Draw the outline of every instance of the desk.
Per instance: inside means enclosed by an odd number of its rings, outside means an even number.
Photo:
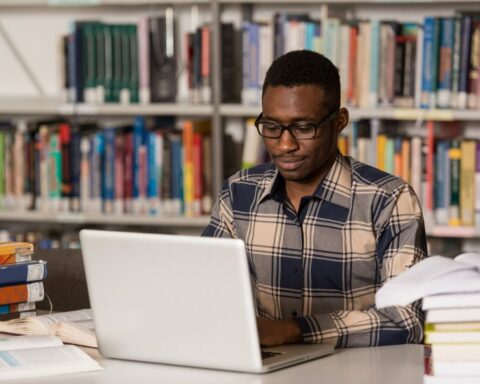
[[[140,384],[147,383],[186,384],[190,383],[199,384],[317,384],[325,383],[330,384],[423,384],[423,345],[398,345],[392,346],[365,348],[355,348],[339,350],[333,355],[267,374],[249,374],[161,365],[98,358],[105,371],[75,375],[46,377],[40,379],[22,380],[22,383],[51,384]],[[18,384],[18,381],[10,381]]]

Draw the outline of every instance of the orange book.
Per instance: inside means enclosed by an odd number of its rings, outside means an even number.
[[[42,282],[33,282],[35,283],[21,284],[17,285],[7,286],[0,287],[0,305],[27,302],[36,302],[44,299],[44,287]]]
[[[4,242],[0,244],[0,265],[9,264],[31,260],[31,256],[33,252],[33,244],[26,242]]]
[[[186,120],[183,125],[182,143],[183,145],[183,167],[184,203],[185,211],[184,209],[185,216],[193,216],[194,190],[193,156],[193,141],[194,129],[193,122],[189,120]]]

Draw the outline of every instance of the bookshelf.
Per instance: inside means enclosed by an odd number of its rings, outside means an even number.
[[[192,4],[200,7],[201,11],[209,15],[202,21],[209,22],[211,30],[211,81],[212,97],[209,103],[195,104],[182,101],[177,103],[119,104],[69,103],[55,96],[50,88],[48,97],[41,97],[3,94],[0,89],[0,120],[24,118],[28,119],[57,117],[79,119],[94,119],[127,118],[135,116],[175,116],[179,118],[210,118],[212,129],[212,191],[218,191],[225,176],[224,165],[230,153],[230,147],[224,148],[224,135],[232,121],[238,121],[255,116],[262,110],[259,104],[224,103],[222,97],[222,42],[220,35],[222,23],[233,21],[238,27],[244,19],[267,20],[277,11],[296,13],[311,12],[314,18],[323,19],[330,15],[355,19],[368,19],[372,17],[390,20],[392,14],[398,15],[400,21],[411,20],[418,22],[430,14],[442,16],[453,15],[454,10],[463,9],[480,10],[480,4],[474,0],[455,1],[451,0],[397,0],[304,0],[294,3],[290,0],[193,0],[123,0],[73,1],[70,7],[58,1],[42,0],[2,0],[0,7],[10,21],[16,14],[31,18],[32,9],[40,11],[40,17],[48,18],[53,14],[52,20],[58,29],[59,22],[77,18],[82,19],[112,17],[113,22],[131,20],[163,10],[166,5],[172,5],[182,16],[184,25]],[[207,223],[207,217],[145,217],[92,214],[74,214],[26,212],[13,215],[3,212],[0,216],[0,221],[60,223],[67,224],[71,223],[107,225],[117,223],[134,226],[146,226],[200,228]],[[437,109],[378,107],[348,107],[352,121],[370,120],[399,122],[405,125],[412,125],[416,122],[434,121],[439,123],[457,121],[472,127],[480,120],[480,109]],[[436,226],[428,225],[430,237],[443,237],[474,238],[480,236],[479,230],[474,227],[460,227]],[[47,77],[51,83],[52,77],[51,70]],[[79,16],[73,16],[72,11],[79,12]]]

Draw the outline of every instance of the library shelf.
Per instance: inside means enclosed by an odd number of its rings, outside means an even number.
[[[0,100],[0,114],[7,115],[21,115],[49,116],[53,115],[68,116],[78,115],[81,116],[133,116],[137,115],[150,116],[168,115],[183,116],[211,116],[213,112],[213,106],[209,104],[156,103],[146,104],[91,104],[80,103],[78,104],[66,103],[59,100],[52,99],[26,98],[18,98],[14,97],[10,98],[2,97]]]
[[[351,120],[368,119],[376,118],[381,119],[404,120],[447,121],[476,121],[480,120],[480,110],[463,110],[441,109],[400,108],[385,107],[367,108],[347,107]],[[218,112],[225,117],[255,117],[261,112],[261,105],[229,104],[221,104]]]
[[[212,0],[134,0],[0,0],[0,8],[14,8],[45,7],[52,8],[91,7],[114,6],[137,6],[160,5],[179,5],[186,4],[184,5],[199,4],[210,4]]]
[[[77,224],[86,225],[90,224],[109,225],[155,226],[164,227],[203,228],[209,223],[209,216],[190,217],[180,216],[127,215],[110,215],[98,213],[73,213],[63,212],[65,213],[35,212],[25,211],[23,212],[0,212],[0,222],[40,222],[50,224]]]

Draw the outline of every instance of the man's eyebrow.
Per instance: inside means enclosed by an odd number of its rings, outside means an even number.
[[[317,121],[316,119],[308,116],[298,116],[291,119],[290,119],[289,123],[297,122],[302,121]],[[262,117],[262,121],[263,119],[277,122],[282,123],[284,123],[279,120],[269,116],[265,115],[263,115]]]

